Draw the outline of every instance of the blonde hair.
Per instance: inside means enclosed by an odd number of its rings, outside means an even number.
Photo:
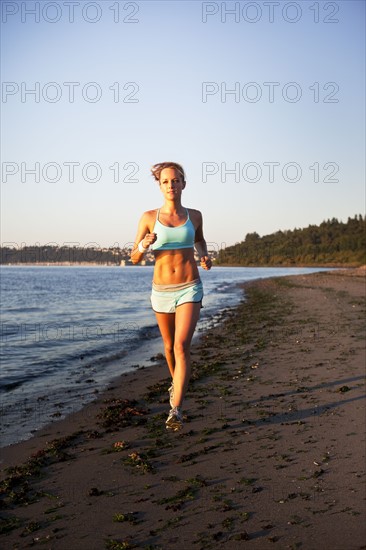
[[[185,173],[183,168],[180,164],[173,162],[164,162],[153,165],[151,169],[151,172],[153,176],[156,181],[160,182],[160,177],[162,170],[168,168],[172,168],[178,171],[181,175],[183,179],[184,184],[185,182]]]

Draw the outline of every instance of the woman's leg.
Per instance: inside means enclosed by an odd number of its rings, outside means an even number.
[[[169,371],[173,379],[175,367],[174,347],[175,327],[175,313],[161,313],[155,312],[156,317],[163,341],[164,344],[165,354],[168,365]]]
[[[191,371],[190,350],[191,342],[196,325],[200,315],[201,303],[195,303],[192,302],[180,304],[176,309],[175,318],[174,353],[175,362],[174,377],[174,406],[181,407],[188,385]]]

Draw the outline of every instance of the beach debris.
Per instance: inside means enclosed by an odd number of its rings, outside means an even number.
[[[298,515],[295,515],[291,516],[289,521],[288,522],[287,521],[288,525],[298,525],[302,523],[303,523],[304,520],[299,516]]]
[[[165,510],[172,509],[173,511],[177,511],[181,509],[184,503],[195,500],[197,496],[199,489],[208,485],[208,481],[198,474],[193,478],[188,479],[184,482],[188,485],[181,489],[175,494],[169,497],[158,500],[158,504],[162,505],[166,504]]]
[[[18,528],[21,524],[21,523],[20,519],[15,516],[9,516],[11,517],[4,518],[0,518],[0,534],[3,534],[8,533],[14,529]]]
[[[341,393],[345,393],[351,390],[350,386],[344,385],[339,388],[338,388],[337,392]]]
[[[102,422],[103,427],[113,429],[123,427],[132,423],[134,417],[144,417],[148,412],[147,410],[136,406],[137,402],[134,400],[112,398],[106,401],[107,405],[98,415]]]
[[[116,442],[111,445],[112,446],[102,450],[102,454],[108,454],[117,452],[121,452],[121,451],[126,449],[130,447],[130,445],[128,442],[124,441],[118,441]]]
[[[238,541],[242,541],[242,540],[246,541],[250,540],[250,535],[246,532],[248,531],[243,531],[241,532],[236,534],[231,537],[232,540]]]
[[[148,393],[144,395],[144,400],[151,402],[151,401],[166,402],[168,401],[168,397],[167,392],[168,387],[171,383],[170,379],[165,379],[152,385],[148,386]]]
[[[222,523],[222,527],[227,530],[231,531],[233,529],[235,520],[235,517],[231,516],[226,518],[225,518]]]
[[[132,544],[128,541],[120,541],[113,539],[107,539],[105,548],[108,550],[129,550],[133,548],[137,548],[135,544]]]
[[[170,475],[168,476],[160,478],[162,479],[162,481],[176,482],[180,481],[180,478],[178,476],[174,475]]]
[[[133,452],[128,455],[129,456],[122,461],[128,465],[133,466],[143,473],[149,473],[154,472],[154,468],[148,460],[146,454],[137,452]]]
[[[309,387],[305,386],[304,386],[299,386],[296,390],[297,393],[302,393],[311,391],[309,389]]]
[[[24,529],[20,535],[22,537],[24,537],[31,533],[32,533],[40,529],[41,528],[41,524],[38,522],[37,522],[34,521],[27,524]]]
[[[100,496],[104,494],[104,491],[102,491],[95,487],[93,487],[89,490],[88,495],[91,496]]]
[[[201,450],[186,454],[181,455],[176,461],[176,463],[183,463],[188,462],[193,460],[201,455],[207,454],[214,450],[215,449],[220,447],[220,445],[213,445],[209,446],[206,446]]]
[[[141,459],[140,455],[138,453],[134,452],[130,454],[129,453],[129,458],[130,456],[131,460],[136,461],[140,461]]]
[[[161,353],[159,353],[154,356],[150,357],[150,361],[155,362],[160,361],[165,359],[165,356]]]
[[[137,516],[139,512],[129,512],[127,513],[118,513],[114,514],[113,518],[113,522],[128,522],[135,525],[135,524],[140,523],[141,520],[138,520]]]
[[[102,434],[96,430],[91,430],[86,433],[86,438],[89,439],[97,439],[102,437]]]
[[[208,486],[208,483],[206,479],[202,476],[199,474],[196,475],[196,476],[185,481],[192,486],[197,487],[204,487]]]
[[[321,460],[315,460],[314,459],[313,464],[317,466],[321,466],[322,464],[326,464],[329,462],[330,458],[330,454],[331,453],[327,452],[322,456]]]
[[[1,507],[6,508],[15,505],[26,505],[37,500],[44,495],[31,488],[31,481],[35,478],[39,478],[43,468],[51,464],[72,459],[74,457],[65,451],[65,449],[75,444],[83,432],[79,430],[69,436],[53,440],[47,443],[45,448],[39,450],[33,454],[24,464],[6,468],[5,472],[8,475],[0,482],[0,491]]]
[[[197,488],[190,485],[189,486],[180,490],[174,495],[170,497],[165,498],[158,500],[158,504],[162,505],[166,503],[165,509],[167,510],[172,509],[173,511],[177,511],[181,509],[181,508],[185,502],[195,500],[196,494],[198,490]]]
[[[235,506],[233,501],[229,499],[224,499],[221,504],[221,508],[219,507],[218,509],[224,512],[228,512],[229,511],[234,510]]]
[[[114,451],[115,450],[117,452],[121,450],[129,447],[129,444],[125,441],[118,441],[113,444]]]

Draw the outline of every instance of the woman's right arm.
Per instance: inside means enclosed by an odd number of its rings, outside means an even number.
[[[143,259],[144,251],[140,249],[145,247],[146,251],[152,243],[156,240],[156,233],[150,233],[149,230],[150,212],[145,212],[142,216],[139,222],[138,228],[133,248],[130,255],[131,260],[134,265],[139,263]]]

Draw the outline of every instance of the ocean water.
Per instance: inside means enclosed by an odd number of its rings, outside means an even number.
[[[51,422],[79,409],[94,398],[115,377],[136,367],[153,365],[152,356],[164,351],[150,302],[150,295],[153,267],[149,266],[127,267],[1,266],[1,360],[0,385],[1,447],[31,437],[34,432]],[[222,309],[234,306],[243,296],[237,284],[253,279],[292,274],[308,273],[322,270],[313,268],[214,268],[208,272],[200,270],[205,295],[196,334],[215,323],[215,318]]]

